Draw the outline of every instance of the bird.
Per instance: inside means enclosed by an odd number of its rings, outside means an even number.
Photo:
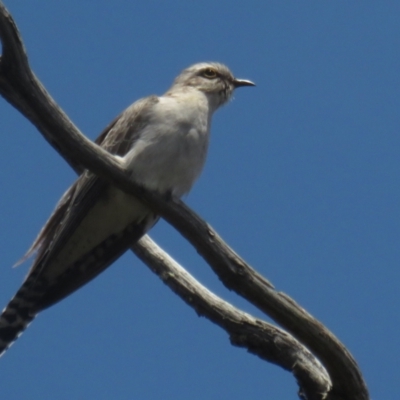
[[[155,225],[159,217],[136,197],[126,193],[86,169],[61,198],[56,207],[23,259],[36,255],[33,263],[22,285],[0,315],[0,357],[10,347],[39,313],[70,295],[100,274]],[[177,76],[169,90],[162,96],[153,95],[136,101],[111,122],[94,142],[117,158],[136,183],[161,194],[179,198],[188,193],[202,170],[206,158],[212,116],[215,111],[230,100],[236,87],[255,86],[250,80],[237,79],[225,65],[214,62],[202,62],[188,67]]]

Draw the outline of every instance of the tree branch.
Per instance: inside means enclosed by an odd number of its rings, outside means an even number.
[[[112,183],[119,188],[138,197],[172,225],[191,243],[217,274],[226,287],[233,290],[263,311],[290,332],[318,358],[327,370],[334,386],[326,399],[368,400],[368,392],[357,364],[348,351],[332,333],[285,294],[277,292],[271,284],[253,269],[231,249],[227,246],[213,229],[185,205],[182,201],[175,199],[168,201],[132,182],[115,157],[105,151],[82,135],[42,86],[30,69],[23,44],[14,22],[2,3],[0,1],[0,36],[3,47],[3,54],[0,59],[0,94],[36,126],[43,136],[70,165],[75,171],[80,172],[86,168]]]
[[[295,339],[284,331],[264,321],[257,319],[246,313],[237,309],[211,292],[202,285],[153,241],[147,234],[138,242],[133,245],[132,249],[139,258],[173,291],[184,301],[197,312],[198,316],[204,316],[225,330],[228,334],[233,345],[246,348],[250,352],[269,362],[276,364],[293,373],[299,384],[300,390],[304,395],[306,399],[325,399],[331,387],[331,381],[325,369],[315,357],[302,345]]]

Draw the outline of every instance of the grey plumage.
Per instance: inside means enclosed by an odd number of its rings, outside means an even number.
[[[136,198],[123,192],[86,170],[61,198],[55,210],[27,253],[27,257],[36,252],[36,258],[23,284],[0,316],[0,356],[12,344],[39,312],[71,294],[103,271],[156,223],[158,217]],[[184,70],[175,80],[171,88],[162,97],[152,96],[140,100],[131,105],[101,133],[96,143],[119,158],[137,182],[150,189],[180,197],[189,191],[200,173],[205,160],[212,114],[220,106],[229,100],[236,87],[254,85],[249,81],[235,79],[227,67],[216,63],[201,63]]]

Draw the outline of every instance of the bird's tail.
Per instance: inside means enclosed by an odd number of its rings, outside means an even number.
[[[4,354],[7,349],[13,344],[28,326],[36,316],[37,312],[34,307],[34,299],[29,295],[30,291],[24,284],[4,309],[0,316],[0,357]]]

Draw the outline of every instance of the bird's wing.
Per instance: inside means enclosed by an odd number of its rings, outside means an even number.
[[[137,139],[146,118],[144,118],[148,111],[158,100],[156,96],[150,96],[134,103],[112,121],[100,134],[94,142],[102,148],[115,155],[124,156],[134,144]],[[70,214],[72,200],[75,199],[90,201],[92,197],[85,197],[86,193],[93,192],[94,197],[100,188],[92,189],[97,179],[93,174],[84,172],[64,194],[59,201],[50,217],[41,230],[31,246],[21,260],[17,262],[17,265],[29,258],[36,252],[38,252],[36,259],[40,259],[40,250],[48,249],[50,245],[59,234],[61,229],[66,230],[65,225],[62,229],[61,221],[65,220],[66,216]],[[83,214],[86,208],[82,207],[81,212]],[[85,203],[81,202],[81,207]]]
[[[139,239],[159,218],[132,196],[126,194],[86,170],[62,197],[55,210],[27,253],[27,257],[37,251],[37,256],[23,284],[0,315],[0,356],[8,349],[40,311],[59,301],[81,287],[100,273],[125,251],[133,241]],[[149,123],[150,111],[159,98],[153,96],[138,101],[129,107],[102,132],[96,142],[109,152],[121,156],[126,154],[138,138],[143,127]]]
[[[31,287],[36,286],[43,293],[43,285],[47,286],[46,293],[40,303],[40,308],[48,307],[71,293],[95,277],[127,249],[130,243],[142,236],[149,222],[145,221],[123,227],[127,232],[120,232],[120,237],[116,236],[113,241],[109,241],[105,249],[105,243],[99,243],[97,250],[101,247],[104,254],[97,262],[85,267],[84,272],[77,261],[75,266],[61,272],[57,279],[44,283],[40,281],[45,269],[51,267],[52,260],[61,252],[64,245],[74,233],[96,203],[101,199],[107,200],[111,193],[115,195],[116,189],[111,187],[107,182],[86,170],[62,197],[51,216],[28,251],[27,256],[37,251],[37,255],[24,284]],[[141,129],[148,121],[147,115],[158,99],[155,95],[135,102],[112,122],[97,138],[96,143],[111,153],[121,156],[125,155],[139,137]],[[156,222],[156,217],[152,215],[148,217]],[[102,215],[97,215],[100,220]]]

